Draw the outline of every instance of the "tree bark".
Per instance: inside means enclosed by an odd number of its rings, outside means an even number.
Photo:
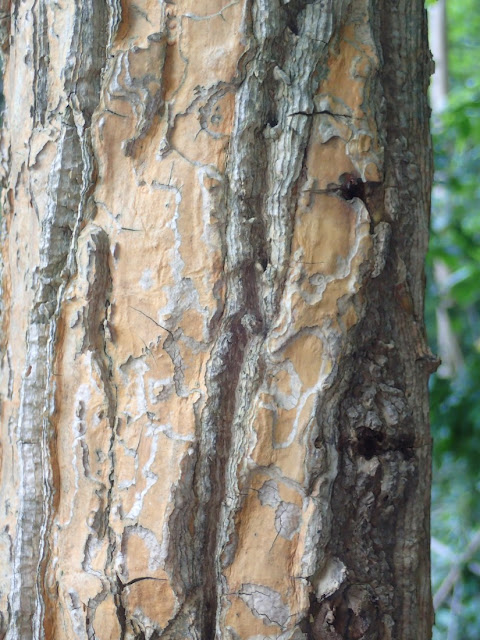
[[[83,1],[26,0],[12,3],[8,28],[8,2],[2,5],[6,106],[3,149],[1,396],[1,629],[8,639],[300,640],[426,640],[432,623],[429,571],[430,441],[426,382],[434,361],[426,346],[423,322],[423,263],[427,243],[431,163],[426,92],[431,69],[422,1],[326,0]]]

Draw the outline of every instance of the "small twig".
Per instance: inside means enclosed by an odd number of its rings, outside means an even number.
[[[447,636],[446,640],[458,640],[459,622],[460,617],[461,613],[461,602],[462,598],[463,586],[461,582],[457,582],[454,587],[453,592],[451,604],[452,615],[451,615],[448,627]]]

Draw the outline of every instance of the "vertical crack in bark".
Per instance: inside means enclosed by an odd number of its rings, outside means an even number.
[[[34,115],[36,125],[44,126],[47,108],[48,93],[47,88],[47,84],[49,51],[48,28],[48,22],[46,12],[46,6],[44,2],[38,2],[37,12],[33,11],[33,22],[34,20],[33,32],[35,37],[33,45],[34,63],[36,69],[34,91]]]
[[[217,603],[218,570],[216,553],[217,549],[219,521],[222,502],[225,498],[225,479],[226,467],[231,445],[231,430],[235,408],[236,390],[247,340],[247,335],[238,317],[229,318],[222,326],[222,334],[219,339],[212,358],[212,366],[209,373],[208,389],[215,399],[209,401],[204,413],[200,463],[199,470],[208,472],[208,481],[203,480],[202,497],[205,502],[205,523],[200,524],[204,526],[205,556],[204,600],[202,637],[215,638]]]
[[[110,468],[107,478],[107,483],[97,488],[95,492],[99,499],[99,505],[91,526],[91,533],[87,539],[87,544],[101,541],[106,536],[109,543],[104,569],[106,578],[103,582],[103,588],[95,597],[89,599],[89,614],[86,620],[87,636],[95,639],[95,630],[93,624],[97,608],[110,593],[114,593],[120,627],[124,629],[124,621],[122,617],[121,594],[118,590],[118,577],[114,572],[113,566],[115,549],[115,537],[110,526],[110,517],[114,487],[114,452],[117,406],[117,389],[112,380],[112,363],[108,350],[108,343],[105,330],[107,321],[109,303],[108,299],[111,289],[111,276],[109,266],[109,238],[103,229],[91,224],[87,229],[89,235],[85,243],[88,263],[86,276],[88,284],[85,294],[85,315],[84,319],[85,333],[81,353],[91,354],[92,362],[97,369],[102,391],[105,397],[106,411],[106,421],[110,431],[110,437],[107,458]],[[93,573],[89,560],[82,563],[82,569],[88,573]]]
[[[298,117],[294,123],[288,114],[313,110],[313,96],[318,86],[336,21],[340,22],[348,2],[336,9],[330,2],[328,9],[306,2],[298,2],[280,13],[274,2],[253,2],[251,14],[251,43],[254,53],[236,98],[236,118],[229,151],[226,244],[227,293],[225,309],[209,365],[207,383],[209,398],[202,417],[199,458],[196,482],[200,505],[196,526],[198,537],[197,557],[203,558],[204,573],[203,638],[221,638],[221,605],[223,598],[222,556],[229,543],[236,513],[241,505],[238,471],[244,453],[239,445],[248,430],[248,412],[261,380],[264,341],[278,313],[284,279],[289,263],[294,214],[302,165],[311,127],[311,119]]]

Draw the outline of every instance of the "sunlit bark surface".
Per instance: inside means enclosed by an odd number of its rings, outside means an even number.
[[[27,0],[0,7],[5,59],[6,112],[2,148],[4,191],[2,238],[0,628],[8,639],[331,640],[425,640],[431,636],[428,527],[430,442],[425,384],[432,361],[424,340],[422,265],[426,248],[431,167],[426,90],[430,68],[422,1],[190,0],[73,0],[66,2]]]

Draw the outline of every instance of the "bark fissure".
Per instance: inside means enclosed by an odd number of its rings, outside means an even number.
[[[229,538],[228,528],[218,526],[219,515],[231,525],[233,515],[239,508],[238,497],[224,494],[227,480],[231,492],[236,473],[238,436],[248,418],[245,408],[249,406],[259,386],[259,370],[264,337],[249,339],[247,332],[266,336],[278,311],[278,305],[289,257],[294,199],[292,193],[298,179],[309,132],[309,126],[292,128],[287,120],[289,108],[301,105],[300,101],[315,90],[313,75],[320,63],[322,52],[318,50],[309,60],[305,52],[293,46],[290,59],[276,46],[286,26],[282,18],[264,23],[261,10],[268,11],[266,3],[252,6],[252,34],[256,51],[252,58],[248,72],[238,91],[236,113],[236,133],[230,146],[228,171],[229,181],[226,266],[229,277],[222,329],[212,356],[215,367],[215,377],[222,383],[209,384],[209,395],[216,399],[214,409],[207,407],[218,436],[211,436],[210,451],[205,457],[216,455],[210,482],[215,488],[213,501],[207,488],[208,516],[207,581],[205,638],[220,633],[219,602],[223,602],[221,568],[218,563]],[[260,178],[263,169],[268,176],[285,153],[283,145],[288,149],[289,166],[279,189],[276,180],[270,179],[270,184],[264,185]],[[318,28],[328,42],[333,32],[323,25],[321,9],[316,15],[305,16],[302,28],[308,30],[311,24],[320,24]],[[256,133],[267,126],[266,145]],[[286,88],[288,100],[275,104]],[[296,8],[297,15],[306,8],[303,3]],[[204,476],[205,470],[200,466],[200,477]],[[292,166],[291,157],[299,159]],[[277,127],[276,135],[269,133]],[[203,425],[206,432],[212,427]]]

